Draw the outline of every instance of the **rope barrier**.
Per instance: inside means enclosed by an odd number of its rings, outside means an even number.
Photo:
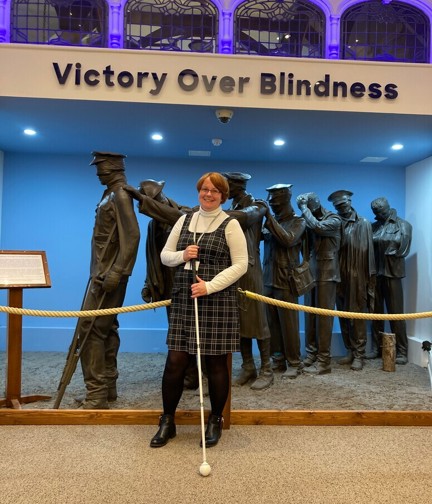
[[[408,320],[426,318],[432,318],[432,311],[416,313],[392,314],[363,313],[332,310],[302,305],[278,300],[245,290],[238,289],[239,293],[251,299],[268,304],[297,311],[301,311],[318,315],[353,319],[376,320]],[[0,306],[0,313],[5,313],[24,316],[51,317],[91,317],[143,311],[171,305],[171,299],[157,302],[123,307],[110,308],[95,310],[69,311],[58,311],[36,310],[30,309]]]
[[[272,305],[297,311],[303,311],[309,313],[326,316],[335,316],[343,318],[373,320],[408,320],[432,317],[432,312],[409,313],[401,314],[388,314],[366,313],[362,313],[342,311],[325,309],[297,304],[278,300],[254,293],[246,290],[238,289],[239,293],[249,298]]]
[[[94,310],[72,311],[56,311],[36,310],[12,307],[0,306],[0,312],[17,315],[44,317],[93,317],[97,316],[110,315],[148,310],[171,305],[171,299],[157,302],[145,304],[122,307],[110,308]]]

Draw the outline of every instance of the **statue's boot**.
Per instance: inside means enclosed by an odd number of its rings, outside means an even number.
[[[257,370],[253,358],[242,364],[240,372],[238,376],[234,379],[233,384],[238,386],[242,386],[246,384],[250,381],[255,379],[257,376]]]
[[[233,384],[238,386],[242,386],[253,380],[257,377],[257,372],[252,352],[252,339],[246,338],[240,338],[240,349],[243,361],[239,375],[234,379]]]
[[[345,357],[343,357],[336,362],[341,365],[351,365],[354,359],[354,355],[352,351],[353,350],[348,350],[348,351]]]
[[[80,357],[83,376],[87,391],[86,396],[80,407],[84,409],[108,409],[108,389],[105,366],[105,346],[103,340],[95,338],[87,340]]]
[[[285,356],[281,353],[277,353],[279,354],[273,354],[271,358],[272,360],[272,370],[278,372],[283,372],[287,370],[287,366]]]
[[[250,387],[253,390],[264,390],[268,388],[273,384],[274,380],[274,375],[271,364],[270,357],[270,339],[266,339],[264,340],[258,340],[258,346],[260,351],[261,365],[260,371],[258,377]]]

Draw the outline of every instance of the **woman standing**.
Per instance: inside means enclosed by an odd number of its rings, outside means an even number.
[[[216,446],[221,435],[223,420],[222,414],[229,392],[229,373],[227,363],[228,354],[239,351],[239,320],[236,297],[235,283],[247,270],[247,247],[244,234],[238,222],[227,215],[220,206],[228,199],[229,187],[227,180],[219,173],[211,172],[203,175],[197,182],[200,206],[198,211],[182,216],[174,226],[161,254],[161,260],[164,265],[177,268],[174,280],[167,341],[168,353],[162,381],[163,414],[160,419],[158,431],[151,441],[150,447],[161,447],[176,436],[175,413],[183,391],[184,378],[191,354],[197,354],[195,323],[194,299],[198,298],[198,314],[200,326],[200,353],[204,356],[207,372],[211,409],[205,435],[206,447]],[[197,274],[194,280],[192,270],[194,260]]]

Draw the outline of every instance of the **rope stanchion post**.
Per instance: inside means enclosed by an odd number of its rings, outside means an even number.
[[[382,343],[382,351],[383,369],[384,371],[393,372],[396,370],[396,336],[394,333],[390,333],[380,332],[381,339]]]

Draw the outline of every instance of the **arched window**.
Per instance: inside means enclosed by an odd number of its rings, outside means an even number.
[[[11,42],[18,43],[45,44],[86,46],[104,46],[106,41],[107,23],[106,9],[107,5],[104,0],[13,0],[11,4]]]
[[[306,0],[250,0],[240,5],[235,12],[235,53],[280,56],[324,58],[324,48],[325,17],[321,9],[314,4]]]
[[[360,60],[395,61],[418,63],[425,63],[429,62],[430,23],[426,15],[418,9],[410,5],[401,2],[388,0],[373,0],[358,4],[350,8],[341,17],[341,59]]]
[[[217,52],[217,43],[216,43],[218,11],[210,1],[198,0],[130,0],[125,4],[125,22],[124,47],[134,49],[142,49],[203,52]]]

